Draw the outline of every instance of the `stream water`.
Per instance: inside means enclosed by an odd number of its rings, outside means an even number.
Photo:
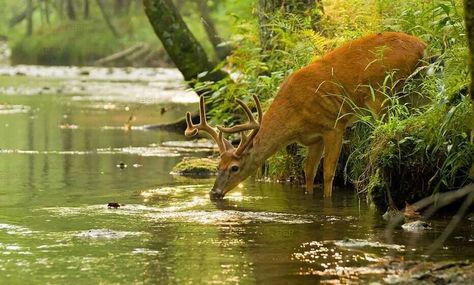
[[[197,97],[181,87],[179,74],[174,70],[17,67],[0,67],[0,284],[314,284],[318,282],[336,284],[366,284],[371,281],[383,282],[388,273],[372,267],[388,258],[399,259],[463,260],[474,258],[474,223],[465,220],[443,247],[430,257],[422,255],[450,221],[441,217],[431,221],[431,229],[423,232],[407,232],[397,228],[390,240],[385,234],[386,221],[349,189],[336,189],[332,201],[324,200],[320,190],[314,197],[305,195],[300,187],[248,181],[219,203],[210,201],[207,194],[213,181],[170,176],[171,168],[185,156],[209,156],[209,148],[188,148],[182,134],[147,130],[144,125],[171,122],[196,107]],[[131,118],[133,127],[129,131],[122,126]],[[125,204],[116,209],[106,206],[111,202]]]

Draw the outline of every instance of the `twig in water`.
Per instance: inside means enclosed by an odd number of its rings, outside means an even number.
[[[470,184],[458,190],[440,194],[438,193],[423,199],[411,205],[412,209],[415,211],[419,211],[428,207],[429,207],[424,213],[425,219],[431,217],[436,211],[445,206],[448,205],[461,198],[466,197],[463,203],[456,214],[451,220],[441,235],[431,245],[426,253],[427,255],[431,254],[443,244],[464,216],[470,205],[472,205],[474,198],[474,184]],[[394,228],[404,220],[404,216],[401,214],[392,218],[386,228],[386,237],[389,242],[393,243],[392,235]]]

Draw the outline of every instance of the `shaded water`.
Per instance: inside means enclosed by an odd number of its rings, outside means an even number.
[[[159,97],[169,91],[169,86],[178,86],[179,76],[169,77],[162,81],[152,76],[124,83],[123,78],[98,78],[81,75],[80,70],[68,77],[39,78],[25,72],[19,76],[0,76],[0,135],[0,284],[118,284],[249,284],[262,283],[285,284],[312,284],[322,281],[354,282],[364,284],[370,280],[381,280],[388,274],[372,267],[389,255],[399,259],[418,259],[443,229],[448,221],[440,218],[432,222],[432,230],[422,233],[412,233],[397,229],[390,244],[384,233],[385,222],[350,190],[336,189],[332,201],[322,199],[320,192],[314,197],[304,195],[301,188],[278,184],[246,182],[220,203],[211,202],[207,195],[213,180],[195,180],[170,176],[170,169],[185,156],[206,156],[210,150],[182,148],[179,143],[170,142],[184,139],[181,134],[147,131],[139,126],[172,121],[194,106],[173,103],[170,96]],[[473,223],[466,220],[444,247],[431,258],[435,260],[468,259],[474,256]],[[139,95],[120,92],[125,83],[129,90],[141,90],[153,98],[145,103]],[[131,115],[136,117],[133,130],[127,131],[121,127]],[[117,209],[107,208],[109,201],[126,204]],[[172,88],[177,95],[190,96],[181,89]],[[93,86],[102,85],[101,91],[87,89],[89,83]],[[80,93],[71,86],[86,86]]]

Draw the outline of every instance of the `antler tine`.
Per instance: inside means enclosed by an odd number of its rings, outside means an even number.
[[[191,114],[187,111],[186,117],[187,127],[185,131],[185,136],[192,136],[196,135],[200,131],[207,132],[214,140],[217,143],[220,153],[222,153],[229,149],[229,145],[231,146],[230,142],[226,141],[222,136],[220,132],[219,133],[207,123],[206,116],[204,97],[200,96],[199,108],[200,120],[200,124],[193,124],[191,118]]]
[[[221,132],[230,133],[235,133],[244,131],[249,130],[255,130],[259,129],[260,124],[262,115],[261,107],[258,99],[254,94],[253,97],[256,104],[258,115],[258,123],[255,119],[251,111],[247,105],[241,100],[240,99],[236,99],[236,101],[243,109],[247,116],[249,120],[249,122],[242,124],[236,125],[232,127],[228,128],[217,126],[217,127]]]
[[[262,111],[259,99],[256,95],[252,95],[256,105],[258,116],[258,123],[254,118],[250,110],[241,100],[236,101],[242,106],[246,113],[249,118],[250,123],[239,125],[229,129],[232,131],[233,128],[240,129],[241,135],[241,140],[237,148],[234,152],[234,156],[240,156],[244,151],[252,142],[259,130],[262,119]],[[252,131],[248,137],[247,137],[243,131],[247,130],[252,128]],[[224,129],[218,127],[222,131]]]
[[[219,135],[219,140],[223,142],[224,147],[226,151],[229,150],[235,149],[234,148],[234,147],[231,142],[230,142],[224,138],[223,137],[223,133],[220,131],[219,130],[218,137]]]
[[[186,119],[187,127],[185,131],[185,136],[191,137],[192,136],[196,135],[198,132],[198,130],[192,122],[191,118],[191,114],[192,113],[188,112],[186,114]]]
[[[207,125],[206,112],[204,98],[201,94],[199,104],[200,120],[200,124],[204,124]]]
[[[243,131],[241,134],[241,139],[237,148],[237,150],[247,143],[248,139],[248,138]]]
[[[259,99],[258,98],[256,95],[253,95],[253,98],[255,102],[257,110],[258,116],[258,123],[260,126],[262,119],[262,110]]]

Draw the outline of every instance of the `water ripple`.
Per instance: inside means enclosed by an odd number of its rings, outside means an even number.
[[[152,213],[146,214],[145,216],[153,220],[185,222],[202,224],[223,225],[232,225],[256,223],[269,223],[292,224],[298,224],[313,223],[314,221],[306,216],[290,214],[269,212],[250,212],[241,211],[228,210],[224,211],[192,211],[174,212]]]
[[[5,230],[7,234],[16,235],[30,235],[34,233],[33,231],[25,227],[14,225],[2,223],[1,225],[0,223],[0,230]]]
[[[0,115],[6,114],[10,114],[25,113],[29,112],[31,108],[29,106],[19,105],[4,105],[0,104]]]
[[[117,231],[109,229],[89,229],[91,230],[81,231],[77,232],[72,235],[76,237],[88,239],[119,239],[124,238],[130,236],[138,236],[144,234],[140,232],[118,231]]]

